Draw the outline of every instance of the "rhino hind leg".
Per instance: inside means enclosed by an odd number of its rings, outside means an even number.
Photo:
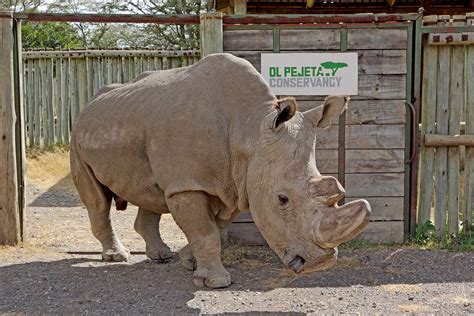
[[[181,228],[189,242],[189,248],[184,252],[188,252],[188,260],[190,251],[197,262],[193,277],[195,285],[200,287],[205,286],[212,288],[219,288],[229,286],[231,283],[230,275],[223,266],[221,260],[221,242],[220,233],[215,220],[210,214],[209,199],[207,195],[201,192],[186,192],[174,195],[167,200],[170,211],[178,226]]]
[[[110,190],[102,185],[96,178],[90,168],[75,152],[71,152],[71,171],[74,182],[78,190],[81,200],[87,208],[93,234],[101,243],[103,248],[102,257],[104,261],[128,261],[130,253],[122,244],[115,233],[111,223],[110,213],[112,194]]]
[[[161,214],[139,208],[137,216],[135,222],[134,227],[137,232],[142,236],[145,241],[146,245],[146,253],[149,258],[154,260],[161,261],[166,261],[172,258],[173,255],[169,247],[165,244],[160,235],[159,228],[159,223],[161,218]]]

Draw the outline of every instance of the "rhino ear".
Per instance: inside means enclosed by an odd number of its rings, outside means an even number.
[[[272,129],[276,129],[277,128],[283,123],[289,120],[293,117],[297,110],[297,105],[296,100],[292,97],[287,97],[277,101],[277,109],[279,109],[278,113],[276,115],[273,119],[272,124]]]
[[[312,123],[314,127],[325,128],[337,122],[338,117],[345,111],[348,105],[350,98],[343,96],[328,96],[322,105],[313,109],[307,111],[303,113],[304,117],[308,119]]]

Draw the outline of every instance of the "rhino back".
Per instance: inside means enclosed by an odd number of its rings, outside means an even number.
[[[162,191],[168,196],[183,191],[200,190],[221,198],[226,206],[236,202],[237,192],[232,177],[232,153],[236,151],[235,146],[247,146],[252,133],[257,133],[261,117],[252,113],[265,115],[270,103],[275,99],[257,71],[247,62],[227,54],[210,55],[193,66],[148,74],[135,82],[116,87],[95,97],[83,111],[74,129],[75,141],[79,142],[83,159],[90,165],[98,179],[116,193],[135,204],[141,200],[145,191],[155,195]]]

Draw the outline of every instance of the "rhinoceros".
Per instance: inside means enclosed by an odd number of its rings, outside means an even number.
[[[338,207],[338,203],[344,196],[344,189],[335,177],[321,175],[316,166],[315,147],[317,131],[333,124],[348,105],[345,97],[329,96],[321,106],[299,113],[294,97],[278,99],[255,68],[247,61],[229,54],[213,54],[188,67],[144,74],[134,82],[103,88],[86,106],[75,123],[71,141],[71,173],[81,199],[88,211],[93,234],[102,244],[104,261],[127,261],[130,254],[119,240],[111,225],[110,212],[112,197],[118,197],[139,207],[134,227],[146,242],[146,253],[151,259],[165,260],[173,256],[159,235],[160,214],[170,213],[189,241],[179,254],[184,266],[194,271],[193,280],[196,285],[214,288],[230,286],[231,280],[221,261],[221,234],[241,211],[250,210],[256,225],[268,243],[285,265],[297,273],[316,271],[334,266],[337,258],[337,246],[353,238],[361,232],[369,221],[370,206],[366,200],[357,200]]]

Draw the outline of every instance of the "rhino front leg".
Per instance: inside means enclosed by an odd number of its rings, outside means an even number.
[[[173,256],[171,251],[169,247],[164,243],[160,235],[159,228],[159,223],[161,218],[161,214],[139,208],[135,222],[134,227],[137,232],[142,236],[145,241],[146,245],[146,253],[149,258],[155,260],[160,260],[164,261],[169,259]]]
[[[202,287],[204,285],[211,288],[219,288],[229,286],[231,282],[230,276],[223,266],[221,260],[221,247],[220,232],[210,209],[208,196],[200,192],[187,192],[174,195],[167,201],[172,215],[178,226],[182,229],[188,240],[190,249],[196,260],[196,269],[194,273],[194,285]]]
[[[224,220],[220,219],[216,219],[216,223],[219,229],[221,241],[221,250],[227,246],[228,242],[228,233],[227,229],[228,227],[238,215],[240,213],[237,211],[232,214],[231,218]],[[188,244],[179,251],[179,255],[182,265],[187,269],[192,271],[196,270],[196,260],[191,249],[190,245]]]

